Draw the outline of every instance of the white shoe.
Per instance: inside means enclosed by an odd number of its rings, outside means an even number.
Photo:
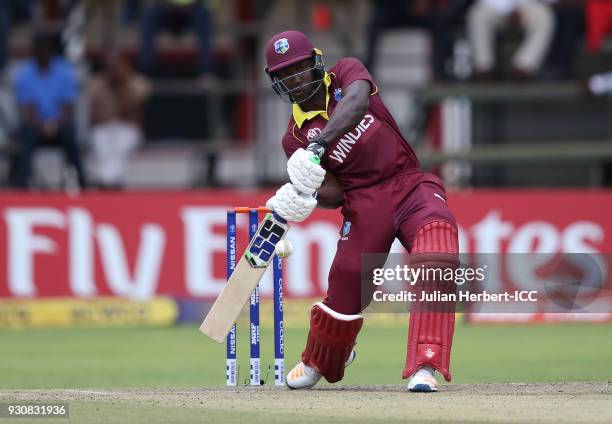
[[[438,385],[436,380],[434,377],[434,372],[433,368],[429,367],[422,367],[412,376],[406,388],[411,392],[438,392]]]
[[[294,389],[309,389],[315,386],[321,378],[323,376],[313,368],[304,364],[303,362],[299,362],[288,374],[286,378],[286,383],[289,388]],[[349,357],[345,363],[345,367],[351,364],[354,360],[356,356],[356,352],[354,350],[350,353]]]

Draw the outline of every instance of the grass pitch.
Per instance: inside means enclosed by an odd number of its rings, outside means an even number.
[[[62,400],[70,403],[71,423],[160,423],[164,422],[275,423],[303,423],[495,422],[609,422],[609,413],[612,409],[612,325],[601,324],[511,325],[471,326],[458,321],[452,358],[453,384],[442,386],[441,392],[433,395],[406,394],[400,375],[404,363],[407,317],[367,316],[356,349],[359,354],[340,385],[321,384],[316,391],[299,392],[272,388],[225,388],[225,346],[212,342],[197,331],[197,325],[155,329],[133,328],[0,331],[0,402],[11,400]],[[285,331],[287,370],[297,361],[306,337],[306,314],[298,318],[290,317]],[[267,367],[273,360],[272,326],[262,313],[262,366]],[[248,379],[248,337],[245,325],[239,325],[240,380]],[[268,385],[274,383],[270,372]],[[45,422],[68,422],[44,419]]]
[[[223,386],[225,382],[225,345],[215,343],[199,333],[196,325],[157,329],[132,328],[0,331],[0,389],[88,388],[199,387]],[[452,359],[453,383],[573,381],[606,381],[612,378],[612,325],[588,324],[475,326],[457,323]],[[357,359],[347,372],[343,384],[356,385],[383,384],[402,384],[401,373],[405,359],[406,325],[396,321],[390,323],[368,322],[367,318],[356,347]],[[286,365],[289,370],[298,359],[307,335],[306,327],[288,326],[286,330]],[[273,363],[273,341],[271,328],[267,325],[262,328],[261,340],[263,377],[268,365]],[[248,337],[245,326],[239,327],[240,381],[248,378]]]

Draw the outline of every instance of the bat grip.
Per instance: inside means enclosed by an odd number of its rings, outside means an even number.
[[[286,224],[287,222],[287,221],[275,212],[272,212],[275,219],[282,223],[282,224]]]

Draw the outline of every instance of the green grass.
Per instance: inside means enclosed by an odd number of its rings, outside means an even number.
[[[177,387],[223,386],[225,372],[224,345],[216,344],[200,334],[195,325],[158,329],[79,329],[0,331],[0,389]],[[458,323],[452,359],[453,381],[458,383],[477,382],[597,381],[609,379],[612,354],[612,325],[596,324],[571,324],[524,326],[474,326]],[[348,384],[398,384],[405,357],[406,326],[366,323],[357,344],[358,357],[343,381]],[[297,361],[306,337],[306,329],[288,327],[286,331],[286,356],[288,370]],[[239,337],[239,352],[241,356],[241,379],[248,377],[248,338],[243,325]],[[273,347],[271,329],[262,329],[262,345],[263,365],[271,364]]]

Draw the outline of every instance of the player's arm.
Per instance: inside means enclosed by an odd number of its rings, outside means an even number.
[[[363,118],[368,109],[371,84],[365,80],[356,80],[346,87],[345,95],[334,111],[329,121],[319,136],[311,140],[308,150],[298,149],[289,159],[287,166],[288,173],[292,182],[301,193],[312,194],[320,188],[326,171],[319,165],[319,160],[330,141],[338,138],[356,127]]]
[[[356,80],[349,85],[345,91],[344,96],[335,109],[328,122],[322,131],[319,137],[324,139],[327,143],[342,136],[349,131],[353,130],[363,118],[368,109],[371,90],[371,86],[369,82],[365,80]]]
[[[344,193],[340,184],[333,174],[327,172],[325,178],[321,186],[317,191],[317,207],[325,209],[336,209],[344,204]]]

